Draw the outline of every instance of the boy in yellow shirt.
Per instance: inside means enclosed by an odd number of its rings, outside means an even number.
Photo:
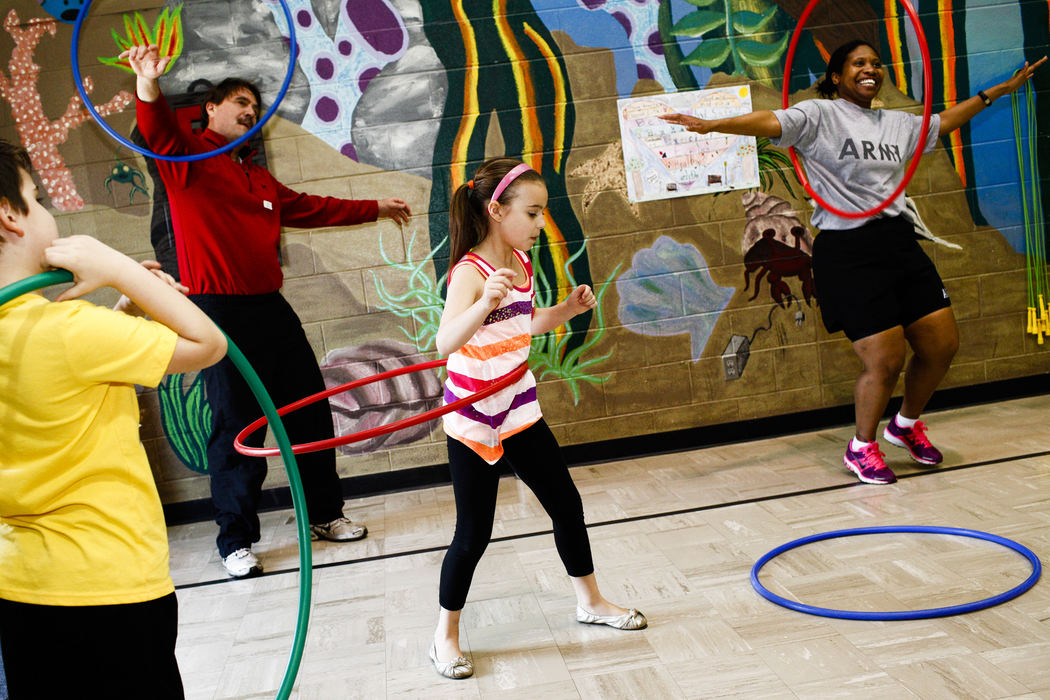
[[[105,698],[183,698],[183,689],[174,652],[177,629],[177,603],[169,572],[167,537],[160,500],[138,432],[139,413],[134,385],[156,386],[166,373],[187,372],[214,364],[225,354],[226,342],[220,330],[173,286],[171,279],[84,235],[58,239],[54,216],[39,202],[27,151],[0,139],[0,288],[55,266],[72,271],[75,284],[51,303],[38,294],[25,294],[0,306],[0,642],[11,698],[73,698],[88,693]],[[103,286],[112,286],[124,294],[115,311],[73,299]]]

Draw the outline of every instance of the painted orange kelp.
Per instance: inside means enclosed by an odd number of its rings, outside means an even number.
[[[181,54],[183,47],[183,33],[181,21],[181,5],[171,10],[166,7],[160,13],[151,30],[143,16],[137,10],[133,16],[124,14],[125,37],[121,37],[115,30],[111,29],[111,34],[121,53],[132,46],[157,44],[160,56],[172,58],[164,72],[170,71],[176,60]],[[133,73],[128,61],[117,56],[112,58],[98,57],[103,64],[114,66]]]
[[[486,138],[494,118],[509,157],[517,157],[544,175],[549,193],[547,227],[534,264],[541,268],[556,301],[563,299],[575,284],[591,283],[582,229],[566,195],[564,164],[571,147],[574,119],[573,100],[562,56],[550,34],[527,0],[493,0],[489,2],[455,0],[449,3],[423,3],[426,35],[445,67],[449,85],[444,117],[435,146],[430,228],[432,248],[448,236],[447,211],[451,192],[468,179],[469,175],[485,158]],[[581,343],[591,320],[589,312],[574,319],[567,332],[580,336],[567,346],[571,348]],[[438,279],[447,268],[447,260],[434,260]]]

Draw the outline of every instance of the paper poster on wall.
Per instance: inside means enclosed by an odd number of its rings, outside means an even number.
[[[709,120],[752,112],[750,89],[745,85],[622,99],[617,101],[629,198],[631,202],[647,201],[759,187],[759,175],[755,137],[713,133],[701,135],[658,119],[659,115],[677,112]]]

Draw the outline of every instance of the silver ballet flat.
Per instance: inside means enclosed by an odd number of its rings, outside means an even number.
[[[576,618],[579,623],[605,625],[622,630],[640,630],[647,627],[647,619],[641,612],[632,608],[622,615],[612,616],[601,616],[593,614],[578,606],[576,613]]]
[[[461,679],[469,677],[473,675],[474,669],[471,661],[464,656],[460,656],[449,662],[440,662],[436,656],[436,647],[433,642],[429,650],[429,657],[438,673],[442,676],[451,679]]]

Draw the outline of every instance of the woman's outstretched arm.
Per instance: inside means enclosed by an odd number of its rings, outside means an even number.
[[[773,138],[778,138],[782,134],[780,122],[772,112],[767,110],[763,110],[728,118],[708,120],[677,113],[658,117],[670,123],[684,126],[688,130],[699,134],[718,133]]]
[[[1033,76],[1035,71],[1047,60],[1046,55],[1034,64],[1030,65],[1026,62],[1023,68],[1016,72],[1010,79],[983,91],[988,100],[987,104],[980,95],[976,95],[956,104],[940,113],[941,121],[939,135],[944,136],[965,124],[993,101],[998,98],[1012,93],[1018,89]]]

